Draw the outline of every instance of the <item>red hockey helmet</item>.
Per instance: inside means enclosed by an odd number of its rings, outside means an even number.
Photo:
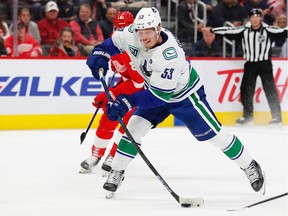
[[[114,22],[113,23],[115,28],[122,28],[127,26],[133,23],[134,21],[134,17],[132,13],[128,11],[119,11],[114,19]]]

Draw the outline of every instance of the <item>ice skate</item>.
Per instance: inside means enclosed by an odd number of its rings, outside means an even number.
[[[254,191],[259,193],[263,195],[265,194],[266,184],[265,178],[265,174],[262,170],[259,164],[254,160],[253,159],[249,166],[245,169],[242,169],[245,173]]]
[[[103,188],[108,191],[107,195],[106,196],[107,199],[112,198],[117,189],[120,187],[124,179],[124,170],[111,170],[109,174],[108,178],[105,183],[104,182]]]
[[[105,159],[105,160],[102,165],[102,167],[101,167],[103,171],[103,175],[101,176],[106,177],[108,176],[110,171],[111,171],[111,167],[113,160],[113,156],[112,158],[111,154],[108,154],[106,158]]]
[[[282,125],[282,121],[276,118],[271,118],[273,119],[269,122],[269,126],[272,128],[277,127],[281,127]]]
[[[236,125],[241,126],[245,126],[243,125],[248,126],[252,126],[253,124],[253,118],[248,118],[242,117],[236,120]]]
[[[99,162],[101,158],[95,157],[96,156],[93,156],[89,157],[89,158],[85,160],[80,164],[81,168],[79,172],[79,173],[83,174],[84,173],[89,173],[93,170],[91,169],[96,166]]]

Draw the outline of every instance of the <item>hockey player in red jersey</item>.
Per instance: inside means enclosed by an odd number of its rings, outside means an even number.
[[[96,134],[92,148],[92,155],[81,163],[80,173],[87,173],[91,172],[91,168],[97,165],[105,153],[107,147],[111,139],[118,124],[118,121],[112,121],[108,119],[106,105],[108,100],[104,91],[95,97],[92,104],[96,107],[100,106],[103,110],[103,114],[99,122],[99,126],[96,130]],[[136,70],[133,66],[131,62],[130,58],[126,52],[113,56],[111,59],[111,68],[114,72],[119,74],[121,76],[115,87],[110,88],[109,92],[114,101],[120,94],[125,94],[129,95],[143,89],[144,84],[144,80],[140,74]],[[111,164],[118,146],[118,143],[122,136],[124,132],[122,128],[120,128],[117,133],[115,137],[114,143],[102,166],[102,170],[109,172],[111,168]],[[115,30],[123,28],[133,23],[134,19],[133,15],[128,11],[120,11],[116,16],[114,20],[114,26]],[[132,114],[133,109],[124,116],[123,121],[126,125]]]

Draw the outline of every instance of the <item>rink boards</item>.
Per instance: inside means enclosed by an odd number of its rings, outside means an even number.
[[[86,128],[92,117],[95,109],[91,104],[95,95],[103,91],[101,83],[93,78],[88,68],[85,63],[85,59],[13,59],[6,58],[0,60],[0,129],[33,129],[66,128]],[[242,106],[240,100],[240,94],[239,90],[245,61],[241,59],[197,59],[189,59],[192,65],[200,75],[205,86],[208,100],[220,121],[225,125],[233,125],[236,119],[242,115]],[[274,80],[280,97],[284,124],[287,124],[288,98],[287,88],[288,84],[287,77],[288,73],[287,64],[287,59],[273,59]],[[255,124],[267,124],[271,117],[267,101],[260,81],[258,78],[254,98]],[[179,121],[171,116],[160,126],[167,126],[182,125]],[[111,81],[112,71],[106,75],[107,83]],[[97,126],[97,122],[101,115],[100,111],[94,122],[93,128]],[[117,77],[113,80],[112,85],[117,81]]]

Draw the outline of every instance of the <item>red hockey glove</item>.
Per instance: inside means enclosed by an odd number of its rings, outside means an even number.
[[[94,102],[92,102],[92,105],[96,107],[97,109],[100,104],[100,108],[104,108],[106,105],[108,101],[106,96],[105,92],[103,92],[99,93],[94,99]]]
[[[92,102],[92,105],[96,107],[97,109],[100,104],[100,108],[105,108],[107,103],[108,103],[108,100],[106,95],[105,92],[103,92],[99,93],[94,99],[94,102]],[[112,88],[109,88],[109,93],[113,101],[118,97],[118,92]]]

